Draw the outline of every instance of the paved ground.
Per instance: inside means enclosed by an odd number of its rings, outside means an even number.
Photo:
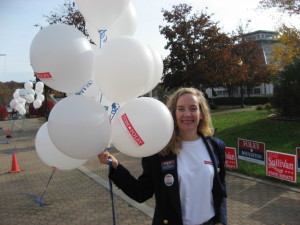
[[[99,164],[96,157],[89,160],[80,168],[69,171],[55,171],[43,197],[45,205],[41,208],[33,199],[41,197],[51,176],[53,169],[44,164],[37,156],[34,145],[34,140],[38,129],[45,121],[38,119],[26,119],[22,126],[22,120],[17,120],[12,131],[12,137],[7,145],[5,136],[6,130],[11,127],[13,121],[4,121],[0,122],[0,161],[0,225],[24,225],[51,224],[67,225],[71,224],[90,225],[105,225],[112,224],[112,214],[110,194],[108,187],[107,174],[108,170],[107,166]],[[229,224],[234,225],[248,224],[255,225],[300,225],[300,189],[275,184],[258,180],[233,173],[229,173],[227,177],[228,191],[228,206]],[[145,224],[151,224],[154,202],[152,198],[144,204],[138,204],[124,196],[120,190],[114,187],[114,199],[116,219],[116,224],[120,225]],[[139,159],[126,156],[114,150],[115,154],[132,172],[137,177],[141,170]],[[9,173],[12,165],[12,154],[9,154],[16,149],[17,162],[19,167],[22,171],[18,173]],[[19,135],[22,127],[24,131]]]

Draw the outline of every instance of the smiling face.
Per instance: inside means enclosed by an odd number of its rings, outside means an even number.
[[[197,131],[198,125],[200,121],[202,118],[201,112],[199,107],[199,103],[197,98],[194,94],[187,93],[179,97],[176,106],[176,120],[179,132],[180,137],[184,140],[197,140],[199,137]]]

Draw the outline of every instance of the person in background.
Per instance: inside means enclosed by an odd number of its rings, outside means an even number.
[[[102,152],[98,157],[101,163],[107,164],[110,158],[112,165],[109,174],[109,178],[127,195],[131,198],[140,203],[145,201],[155,195],[156,205],[153,220],[154,225],[164,224],[181,225],[227,225],[227,213],[225,171],[225,146],[224,142],[212,136],[214,131],[212,124],[209,107],[202,92],[194,88],[180,88],[171,95],[167,105],[174,119],[174,131],[171,139],[165,148],[160,152],[154,155],[142,158],[142,164],[143,172],[137,179],[131,175],[129,171],[112,155],[107,151]]]

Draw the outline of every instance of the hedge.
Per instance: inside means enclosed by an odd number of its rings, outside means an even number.
[[[241,97],[221,97],[219,98],[211,98],[210,97],[209,102],[212,102],[217,105],[240,105],[241,103]],[[270,102],[270,98],[268,97],[244,97],[244,104],[247,105],[252,105],[265,104]]]

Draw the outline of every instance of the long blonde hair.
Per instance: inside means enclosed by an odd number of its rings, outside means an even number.
[[[180,97],[185,94],[191,94],[197,97],[197,99],[199,103],[199,107],[201,114],[202,118],[199,123],[197,131],[205,136],[212,136],[214,132],[210,114],[210,110],[207,102],[205,98],[203,93],[199,90],[195,88],[180,88],[172,94],[167,103],[167,107],[168,107],[173,117],[174,121],[174,130],[171,139],[167,145],[161,152],[162,155],[167,155],[171,150],[174,154],[178,154],[180,149],[182,145],[182,141],[179,135],[179,132],[176,119],[176,112],[177,102]]]

